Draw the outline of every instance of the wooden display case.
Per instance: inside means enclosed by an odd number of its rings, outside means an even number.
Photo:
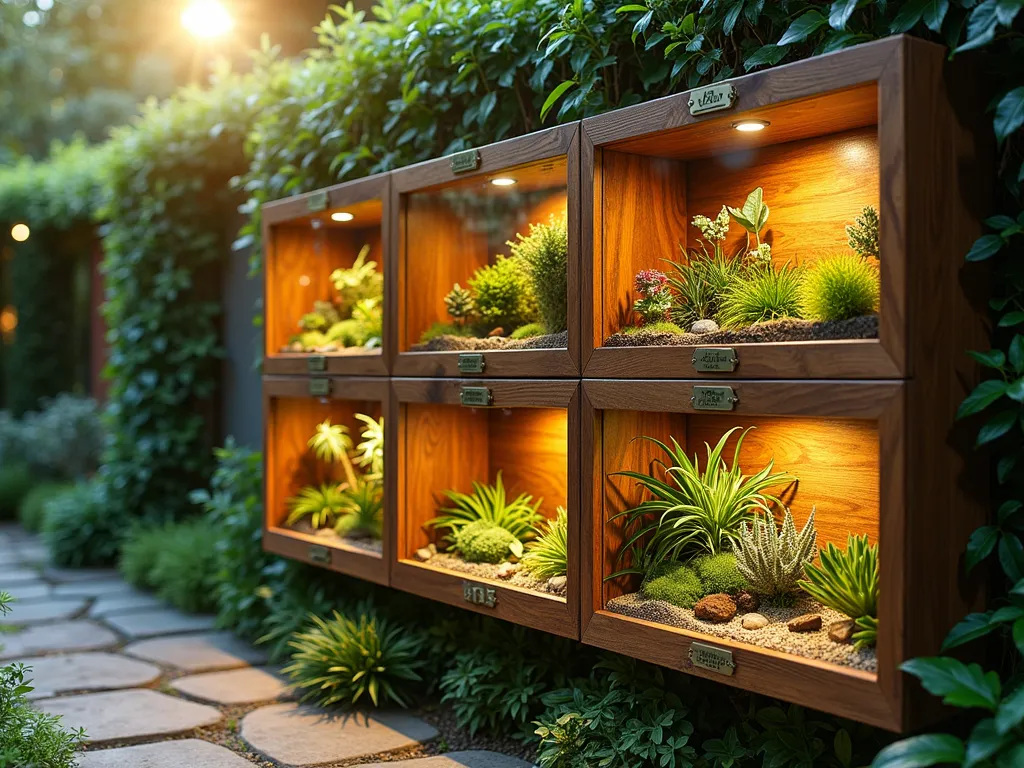
[[[390,423],[398,425],[396,439],[389,443],[389,464],[399,469],[390,475],[389,491],[395,499],[393,528],[396,532],[396,551],[392,571],[392,586],[436,600],[570,638],[579,638],[579,487],[578,480],[579,386],[578,381],[410,379],[392,379],[393,407]],[[443,550],[443,532],[428,525],[444,503],[447,489],[470,494],[473,482],[493,483],[500,470],[509,500],[523,492],[543,501],[539,511],[550,521],[560,505],[568,511],[568,567],[563,591],[558,594],[491,576],[469,573],[436,556],[422,563],[416,553],[432,544]],[[463,398],[483,397],[491,405],[483,407],[462,406]]]
[[[582,401],[582,641],[675,669],[895,731],[917,727],[934,715],[933,702],[898,666],[907,659],[936,654],[949,627],[981,603],[976,585],[963,584],[960,558],[970,532],[985,518],[982,472],[977,468],[967,432],[945,441],[952,410],[935,411],[943,396],[914,382],[584,381]],[[665,456],[642,435],[666,441],[672,436],[705,468],[706,442],[713,446],[733,426],[753,427],[743,442],[740,464],[749,475],[774,460],[774,471],[788,471],[798,480],[775,490],[792,512],[799,531],[814,506],[819,549],[829,541],[845,549],[847,535],[865,535],[879,546],[879,626],[875,660],[821,637],[827,626],[802,645],[795,634],[762,635],[756,631],[698,621],[684,611],[667,611],[632,595],[640,588],[638,575],[611,577],[623,567],[619,558],[624,532],[622,519],[611,519],[643,498],[633,479],[612,474],[624,470],[647,472],[651,461]],[[693,663],[694,642],[723,652],[735,667],[717,672]],[[702,409],[709,404],[720,406],[731,389],[732,411]],[[731,467],[736,438],[733,434],[723,455]]]
[[[585,378],[789,378],[900,379],[918,374],[914,361],[927,351],[917,331],[931,323],[935,307],[961,304],[957,273],[979,229],[989,195],[987,152],[976,125],[983,108],[969,103],[976,88],[962,77],[962,61],[947,66],[943,47],[906,37],[893,37],[585,119],[582,124],[582,360]],[[810,265],[829,253],[850,252],[846,230],[866,206],[876,207],[880,220],[879,261],[880,301],[875,337],[745,343],[677,336],[680,346],[607,346],[624,339],[613,335],[633,320],[634,278],[640,269],[672,270],[663,260],[682,261],[680,248],[694,248],[702,234],[690,223],[698,213],[713,219],[723,205],[740,208],[750,191],[762,186],[770,214],[760,240],[771,244],[774,267]],[[872,333],[867,326],[826,325],[778,333],[779,338]],[[745,232],[734,220],[724,246],[726,257],[745,250]],[[700,105],[718,98],[727,106],[730,87],[736,97],[733,107],[700,113]],[[730,372],[715,361],[734,356],[738,361]],[[736,126],[764,128],[753,132],[735,130]]]
[[[334,536],[318,535],[306,526],[287,526],[288,500],[295,497],[303,487],[342,482],[345,476],[340,467],[318,460],[307,444],[319,424],[327,419],[347,428],[354,450],[359,443],[361,430],[366,426],[355,416],[360,413],[378,421],[387,410],[388,382],[383,378],[299,377],[265,376],[263,380],[264,406],[264,491],[265,509],[263,548],[269,552],[384,585],[389,583],[389,554],[392,534],[386,511],[387,491],[384,495],[385,507],[381,510],[383,537],[375,544],[368,539],[351,540]]]
[[[396,170],[392,174],[392,226],[394,289],[390,302],[397,307],[392,373],[403,376],[579,377],[579,124],[569,124]],[[507,242],[529,233],[531,224],[547,223],[551,216],[567,216],[568,240],[567,283],[567,339],[548,339],[550,347],[534,349],[463,349],[447,351],[417,351],[422,334],[434,324],[450,322],[444,298],[456,282],[464,289],[477,269],[494,263],[498,255],[510,255]]]
[[[383,348],[389,323],[386,300],[382,292],[383,332],[377,347],[350,347],[329,351],[288,351],[293,339],[301,333],[300,320],[314,309],[314,302],[332,301],[339,295],[331,278],[333,270],[351,268],[364,248],[369,248],[363,262],[375,262],[377,274],[383,274],[388,251],[390,175],[379,174],[303,195],[276,201],[263,206],[265,345],[263,368],[265,374],[387,375],[386,358]]]

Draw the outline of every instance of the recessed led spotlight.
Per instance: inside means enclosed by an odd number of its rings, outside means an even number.
[[[332,214],[331,215],[331,220],[338,222],[346,222],[354,220],[354,214],[347,212],[337,212]]]
[[[517,180],[513,178],[507,177],[498,177],[491,180],[490,184],[501,187],[512,186],[516,184]]]
[[[732,128],[740,132],[750,132],[748,133],[758,132],[763,130],[770,125],[769,121],[753,119],[749,119],[738,121],[732,123]]]
[[[17,242],[24,242],[28,240],[30,236],[30,228],[26,225],[22,223],[18,223],[13,226],[10,232],[12,238]]]

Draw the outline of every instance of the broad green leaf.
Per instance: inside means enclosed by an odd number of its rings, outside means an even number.
[[[1017,500],[1008,500],[999,506],[997,513],[997,518],[1000,525],[1004,524],[1014,515],[1024,507],[1024,504]]]
[[[637,4],[630,4],[624,5],[616,9],[616,13],[618,14],[630,12],[636,12],[645,13],[649,11],[649,10],[646,6]]]
[[[996,731],[1001,734],[1005,734],[1020,724],[1024,719],[1024,686],[1020,686],[1000,702],[995,718]]]
[[[1022,377],[1009,384],[1007,388],[1006,394],[1008,398],[1016,402],[1020,403],[1024,402],[1024,377]]]
[[[998,733],[995,723],[994,718],[986,718],[976,724],[968,740],[963,768],[972,768],[995,754],[1008,743],[1012,736]]]
[[[994,526],[983,526],[972,532],[967,546],[966,557],[966,568],[969,573],[976,565],[989,556],[994,549],[998,540],[999,530]]]
[[[830,7],[828,23],[835,30],[840,31],[844,30],[849,19],[857,6],[858,0],[835,0]]]
[[[1019,415],[1019,409],[1002,411],[985,423],[979,431],[976,443],[976,446],[981,446],[991,442],[1006,434],[1015,424]]]
[[[1024,578],[1024,546],[1016,535],[1004,532],[999,540],[998,549],[999,560],[1005,574],[1014,584]]]
[[[1009,361],[1012,367],[1019,373],[1024,373],[1024,335],[1016,334],[1011,342],[1009,346]]]
[[[1001,318],[998,324],[1001,327],[1010,327],[1024,323],[1024,311],[1018,311],[1013,311],[1008,313]]]
[[[1006,357],[1002,350],[995,349],[984,352],[978,352],[972,351],[967,353],[970,357],[986,367],[998,369],[1002,368],[1006,361]]]
[[[1019,129],[1024,123],[1024,86],[1020,86],[1008,92],[1000,101],[995,113],[994,126],[997,139],[1000,143]]]
[[[788,51],[788,47],[772,44],[767,44],[760,48],[744,60],[744,70],[749,71],[764,64],[773,65],[778,64],[784,57]]]
[[[941,31],[942,25],[949,8],[949,4],[948,0],[928,0],[923,15],[923,19],[927,27],[932,31],[937,33]]]
[[[575,80],[566,80],[560,84],[549,94],[542,107],[541,112],[541,120],[543,121],[550,110],[562,95],[577,84]]]
[[[998,253],[1004,247],[1004,242],[1000,236],[993,234],[989,234],[981,237],[974,243],[966,256],[966,261],[971,262],[986,260]]]
[[[965,747],[961,740],[949,734],[926,734],[905,739],[891,744],[880,751],[871,764],[871,768],[926,768],[930,766],[949,764],[960,765],[965,757]]]
[[[934,695],[942,697],[943,703],[960,708],[982,708],[993,712],[999,700],[1001,689],[999,675],[994,672],[984,672],[978,664],[966,664],[956,659],[945,657],[911,659],[903,664],[900,668],[918,678],[925,689]]]
[[[1013,23],[1016,17],[1024,7],[1024,0],[999,0],[996,6],[996,15],[999,23],[1009,28]]]
[[[921,20],[926,8],[932,0],[909,0],[909,2],[901,5],[900,10],[890,24],[890,32],[894,34],[900,34],[909,31]]]
[[[963,418],[980,412],[993,403],[1005,394],[1008,386],[1006,382],[998,379],[992,379],[981,382],[962,402],[957,413],[957,418]]]
[[[979,48],[991,42],[994,38],[998,20],[996,12],[999,0],[986,0],[973,8],[968,18],[967,29],[967,39],[965,43],[957,48],[958,52]]]
[[[796,19],[787,30],[776,45],[783,46],[804,41],[809,36],[826,24],[827,20],[819,11],[809,10]]]
[[[852,742],[848,731],[841,727],[836,733],[833,742],[833,747],[837,758],[842,766],[846,767],[849,766],[852,760]]]
[[[1000,623],[992,621],[991,615],[987,613],[971,613],[952,628],[944,640],[941,648],[942,652],[958,647],[991,633],[1000,627]]]
[[[1024,618],[1018,618],[1014,623],[1012,631],[1012,636],[1019,653],[1024,653]]]

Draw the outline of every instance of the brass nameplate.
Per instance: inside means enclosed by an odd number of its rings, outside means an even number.
[[[689,657],[694,666],[728,676],[733,676],[735,668],[732,651],[727,650],[697,642],[692,642],[690,646]]]
[[[308,549],[308,558],[312,563],[324,565],[329,565],[331,561],[331,551],[326,547],[321,545],[311,544]]]
[[[310,213],[320,212],[326,209],[328,205],[328,195],[326,189],[311,193],[306,199],[307,208]]]
[[[729,386],[716,386],[694,385],[691,400],[692,407],[699,410],[729,411],[733,410],[738,399],[735,395],[733,388]]]
[[[496,589],[485,585],[463,580],[463,596],[465,601],[472,604],[493,608],[497,605],[497,596]]]
[[[691,362],[696,372],[734,372],[738,363],[738,358],[734,349],[730,348],[700,347],[694,350]]]
[[[476,407],[483,407],[490,406],[492,402],[492,394],[490,389],[486,387],[477,387],[463,386],[460,391],[460,401],[463,406]]]
[[[452,155],[450,159],[450,165],[452,172],[457,174],[475,170],[480,167],[480,155],[479,151],[474,149],[461,152]]]
[[[312,355],[307,358],[308,370],[309,373],[322,373],[326,371],[327,364],[326,357],[322,355]]]
[[[717,84],[692,91],[688,103],[690,114],[695,115],[732,108],[736,102],[738,94],[734,86],[730,84]]]
[[[331,384],[330,379],[324,378],[313,378],[309,380],[309,392],[311,396],[318,397],[324,397],[329,395],[331,390]]]
[[[458,359],[458,369],[460,373],[483,373],[485,366],[484,354],[478,353],[460,353]]]

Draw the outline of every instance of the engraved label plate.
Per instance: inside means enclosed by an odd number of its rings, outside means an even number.
[[[463,581],[463,596],[465,601],[477,605],[493,608],[497,605],[497,596],[496,589],[483,584],[476,583],[468,581]]]
[[[476,170],[480,164],[480,156],[479,151],[474,149],[461,152],[451,155],[450,164],[452,172],[456,174]]]
[[[310,562],[323,565],[329,565],[331,561],[331,552],[327,547],[314,544],[309,546],[308,555]]]
[[[458,359],[458,369],[460,373],[483,373],[485,366],[484,355],[480,353],[460,353]]]
[[[311,396],[318,397],[324,397],[330,395],[331,385],[330,380],[325,378],[313,378],[309,380],[309,392]]]
[[[732,411],[738,399],[735,395],[733,388],[729,386],[714,386],[694,385],[691,400],[692,407],[699,410]]]
[[[735,669],[735,665],[731,651],[697,642],[690,644],[689,657],[694,666],[732,677]]]
[[[308,372],[313,373],[322,373],[326,371],[327,364],[326,357],[322,355],[313,355],[308,357]]]
[[[730,348],[700,347],[694,350],[691,362],[696,372],[734,372],[738,363],[738,358],[734,349]]]
[[[491,405],[492,401],[492,395],[490,389],[486,387],[479,387],[463,386],[460,391],[460,401],[463,406],[476,407],[485,407]]]
[[[732,108],[736,101],[738,95],[734,86],[730,84],[717,84],[692,91],[688,103],[690,114],[694,116],[705,113]]]
[[[322,211],[326,209],[328,205],[328,195],[325,189],[311,193],[307,198],[307,208],[309,212],[313,213]]]

